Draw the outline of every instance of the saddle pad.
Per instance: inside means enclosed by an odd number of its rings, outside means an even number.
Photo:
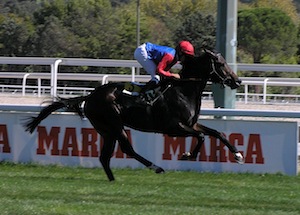
[[[132,82],[126,82],[124,86],[124,89],[130,92],[138,92],[138,94],[141,90],[143,85]]]

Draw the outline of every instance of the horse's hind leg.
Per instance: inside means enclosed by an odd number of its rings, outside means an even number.
[[[192,136],[197,138],[197,143],[192,152],[187,152],[183,153],[182,158],[181,156],[180,160],[192,160],[196,159],[197,156],[200,151],[201,148],[204,142],[205,138],[204,139],[204,134],[196,128],[187,126],[181,123],[179,123],[180,127],[183,129],[184,129],[188,136]]]
[[[232,146],[229,141],[219,132],[216,130],[212,129],[200,124],[196,124],[196,126],[197,130],[198,130],[204,134],[207,135],[213,136],[221,140],[228,148],[233,154],[235,159],[238,163],[243,164],[244,162],[243,156],[242,155],[233,144]]]
[[[115,146],[116,140],[113,138],[109,136],[104,136],[106,137],[103,137],[104,142],[102,147],[101,152],[99,159],[107,176],[109,180],[110,181],[111,181],[115,180],[112,172],[110,166],[110,162]]]
[[[130,143],[130,142],[126,133],[123,129],[119,137],[118,138],[119,142],[122,152],[126,153],[126,154],[135,159],[147,167],[147,168],[152,169],[157,173],[163,173],[164,171],[161,167],[157,166],[137,153],[135,151]]]
[[[197,143],[193,150],[191,152],[187,152],[183,153],[182,158],[181,156],[181,160],[193,160],[197,158],[198,153],[199,153],[201,148],[203,144],[205,139],[204,140],[204,135],[201,133],[200,133],[196,136],[197,140]]]

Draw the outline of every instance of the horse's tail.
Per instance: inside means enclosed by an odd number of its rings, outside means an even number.
[[[38,116],[34,117],[30,117],[30,119],[24,124],[25,130],[31,133],[35,130],[35,128],[39,125],[41,121],[48,117],[51,113],[59,109],[64,108],[68,111],[72,111],[77,112],[82,118],[84,115],[80,107],[81,103],[86,100],[87,96],[82,96],[80,97],[71,98],[67,99],[57,97],[59,98],[56,99],[58,100],[53,102],[49,105],[43,108],[40,112]]]

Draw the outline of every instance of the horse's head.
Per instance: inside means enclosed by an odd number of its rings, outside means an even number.
[[[205,49],[203,55],[189,59],[184,62],[182,71],[181,72],[181,77],[184,79],[202,79],[211,81],[214,83],[219,83],[223,86],[226,85],[230,87],[231,89],[235,89],[239,87],[241,83],[241,81],[238,77],[229,66],[221,54]]]
[[[222,86],[226,85],[230,87],[231,89],[235,89],[239,87],[241,85],[241,81],[238,77],[229,66],[224,58],[220,53],[216,53],[205,49],[205,54],[209,56],[210,57],[211,65],[211,71],[209,75],[209,80],[213,81],[212,82],[221,84]]]

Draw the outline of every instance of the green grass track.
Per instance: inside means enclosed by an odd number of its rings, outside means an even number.
[[[101,168],[83,168],[13,164],[9,163],[0,163],[0,215],[7,215],[31,215],[38,214],[85,215],[89,214],[110,215],[117,214],[124,215],[131,214],[135,215],[139,214],[143,215],[152,214],[157,215],[190,214],[194,215],[198,214],[209,215],[217,214],[224,215],[236,214],[241,215],[254,215],[258,214],[269,215],[300,215],[300,176],[288,176],[277,174],[264,174],[204,173],[176,171],[169,171],[164,174],[156,174],[147,169],[113,169],[116,178],[115,182],[109,182]]]

